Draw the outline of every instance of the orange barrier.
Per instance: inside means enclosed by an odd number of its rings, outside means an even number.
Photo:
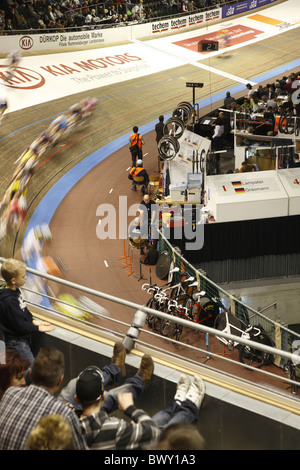
[[[126,264],[124,265],[124,264],[123,262],[123,266],[128,266],[127,261],[128,257],[126,249],[125,239],[123,240],[124,252],[124,256],[120,257],[117,258],[120,260],[125,260]]]

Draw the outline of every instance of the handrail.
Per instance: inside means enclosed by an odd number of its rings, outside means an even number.
[[[26,299],[28,306],[32,308],[32,313],[38,317],[44,318],[64,329],[76,330],[80,335],[90,337],[90,333],[95,340],[99,334],[99,341],[103,337],[114,338],[118,337],[125,342],[127,337],[134,328],[134,318],[143,311],[145,319],[147,314],[153,315],[163,319],[174,321],[186,327],[205,334],[207,338],[206,343],[207,350],[166,337],[162,338],[171,344],[178,344],[185,347],[187,351],[193,350],[197,352],[204,361],[198,362],[194,359],[188,359],[188,363],[193,367],[201,366],[208,370],[208,374],[218,374],[225,377],[230,380],[244,382],[260,388],[270,392],[267,385],[256,382],[240,377],[239,372],[240,368],[255,371],[264,377],[269,377],[278,381],[297,387],[299,383],[288,377],[283,377],[275,372],[253,367],[230,358],[213,352],[209,350],[209,335],[239,343],[280,357],[295,364],[299,362],[299,355],[265,345],[199,324],[162,312],[150,308],[146,306],[95,290],[87,287],[49,274],[43,273],[31,268],[27,268],[28,273],[73,289],[134,309],[136,313],[131,325],[117,318],[108,317],[99,313],[99,318],[109,320],[113,323],[124,326],[128,329],[126,334],[106,325],[98,324],[85,319],[72,317],[55,309],[52,305],[49,307],[35,303]],[[151,338],[159,336],[157,333],[144,329],[142,324],[141,331],[150,338],[149,342],[139,339],[140,327],[136,328],[137,334],[134,343],[158,353],[158,356],[166,354],[175,361],[186,362],[186,358],[174,351],[154,346]],[[227,372],[219,368],[206,363],[211,357],[220,359],[224,362],[237,365],[236,372]],[[69,303],[23,286],[22,289],[58,302]],[[94,305],[92,301],[92,308],[84,307],[84,311],[95,315]],[[283,397],[287,396],[279,386],[275,393]],[[0,264],[6,259],[0,257]],[[291,399],[296,398],[292,394]],[[72,308],[74,305],[69,304]]]
[[[30,273],[45,279],[56,282],[65,286],[73,288],[98,297],[103,298],[112,302],[120,304],[136,310],[140,310],[163,319],[174,320],[174,316],[167,313],[161,312],[139,304],[135,302],[130,301],[102,292],[87,287],[49,274],[43,273],[32,268],[25,269]],[[256,349],[286,358],[292,361],[299,361],[299,355],[268,346],[231,334],[209,327],[180,318],[176,316],[176,323],[178,323],[189,328],[216,336],[222,337],[229,340],[243,344]],[[5,258],[0,257],[0,262],[3,263]]]

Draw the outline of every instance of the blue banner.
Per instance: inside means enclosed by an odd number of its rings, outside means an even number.
[[[243,1],[232,5],[224,6],[222,8],[222,18],[224,19],[249,11],[268,5],[277,1],[278,0],[245,0]]]

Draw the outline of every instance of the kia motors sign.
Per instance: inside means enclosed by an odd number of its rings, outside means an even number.
[[[12,88],[23,89],[34,89],[42,87],[45,83],[45,79],[42,75],[35,71],[22,67],[18,67],[14,73],[14,77],[9,80],[7,80],[9,74],[8,67],[0,64],[0,79],[4,81],[6,86]]]
[[[31,36],[23,36],[19,39],[19,43],[20,49],[24,50],[28,50],[32,48],[34,44],[33,37]]]

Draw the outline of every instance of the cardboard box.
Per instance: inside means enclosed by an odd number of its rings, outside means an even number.
[[[202,173],[188,173],[187,178],[187,187],[190,188],[201,188],[202,184]]]
[[[171,201],[176,202],[181,202],[185,201],[186,188],[187,188],[186,184],[177,184],[179,185],[170,184],[169,188]]]
[[[197,187],[195,188],[188,188],[187,193],[187,198],[188,202],[195,203],[200,203],[201,201],[201,189]]]

